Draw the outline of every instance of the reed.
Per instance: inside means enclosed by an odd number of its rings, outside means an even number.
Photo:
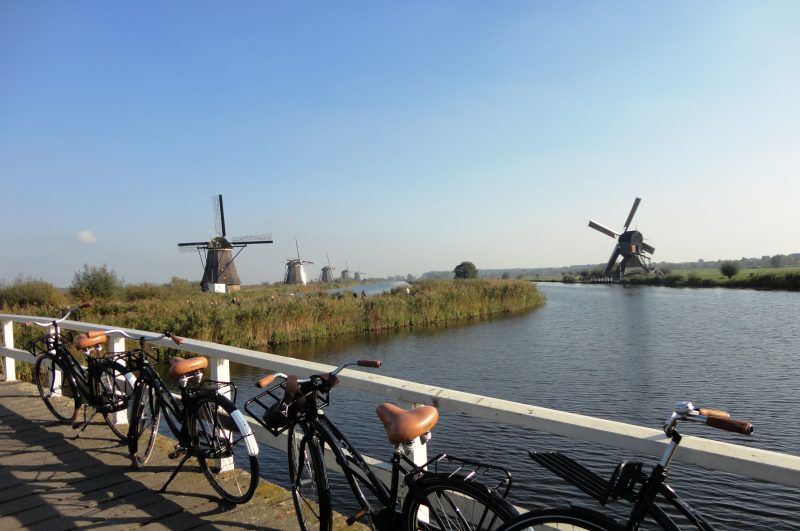
[[[182,336],[262,351],[271,345],[346,335],[434,326],[452,326],[495,315],[529,311],[543,305],[546,300],[533,283],[519,280],[433,280],[415,282],[408,293],[403,289],[366,298],[330,294],[317,285],[303,288],[263,286],[228,294],[174,292],[163,286],[128,287],[126,297],[96,301],[92,308],[81,310],[78,319],[107,325],[154,331],[170,330]],[[58,310],[43,314],[40,307],[33,315],[58,315]],[[27,312],[30,308],[8,308],[11,313]]]

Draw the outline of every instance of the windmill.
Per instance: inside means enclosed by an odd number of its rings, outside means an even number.
[[[313,264],[313,262],[301,260],[299,246],[296,238],[297,258],[287,258],[285,279],[284,280],[285,284],[290,284],[307,285],[307,279],[303,264]]]
[[[273,243],[272,236],[267,234],[227,238],[222,195],[214,195],[212,199],[216,234],[209,241],[177,243],[180,252],[189,252],[197,248],[204,271],[201,283],[203,290],[207,291],[212,288],[216,291],[235,291],[239,289],[241,282],[234,263],[235,258],[249,245]],[[238,250],[234,254],[234,248]]]
[[[641,199],[637,197],[624,224],[623,232],[619,234],[612,230],[591,220],[589,222],[590,227],[617,240],[604,272],[605,277],[621,278],[628,271],[634,270],[638,273],[649,274],[660,274],[659,270],[650,266],[650,258],[648,254],[654,253],[655,248],[644,242],[643,234],[637,230],[628,230]],[[617,259],[622,256],[618,269],[614,271]]]
[[[356,270],[354,273],[354,280],[357,282],[361,282],[362,280],[362,275],[365,273],[359,270]],[[361,267],[357,268],[360,269],[360,268]]]
[[[334,281],[333,274],[333,270],[335,270],[335,267],[331,267],[329,257],[326,253],[326,256],[328,265],[323,267],[321,271],[320,277],[320,281],[326,283],[331,283]]]
[[[346,266],[345,270],[342,270],[341,273],[341,279],[348,279],[350,278],[350,274],[349,267],[346,260]]]

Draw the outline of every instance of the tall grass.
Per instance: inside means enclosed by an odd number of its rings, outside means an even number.
[[[313,340],[336,336],[432,326],[448,326],[494,315],[532,310],[544,304],[545,299],[533,283],[515,280],[434,280],[415,282],[408,293],[403,289],[366,298],[330,294],[317,287],[265,287],[226,294],[202,293],[149,285],[126,289],[125,298],[97,301],[92,308],[82,310],[77,318],[84,321],[151,331],[169,330],[187,337],[251,349],[264,349],[271,345]],[[12,307],[4,310],[16,314],[20,308]],[[59,315],[55,312],[34,315]]]

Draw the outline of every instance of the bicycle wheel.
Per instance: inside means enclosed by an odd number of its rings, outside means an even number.
[[[407,495],[403,505],[402,521],[404,530],[492,530],[499,529],[518,514],[511,504],[501,497],[493,493],[485,485],[467,480],[460,476],[452,476],[444,474],[429,474],[416,481],[417,496],[412,491]]]
[[[194,451],[201,468],[214,490],[224,499],[233,503],[244,503],[252,497],[258,482],[258,451],[254,436],[243,416],[230,400],[220,395],[210,395],[195,399],[189,418],[190,433],[195,446]]]
[[[301,424],[295,424],[289,432],[288,443],[288,460],[291,491],[301,531],[326,531],[331,529],[332,521],[332,512],[328,479],[321,449],[317,438],[313,436],[308,436],[306,427]]]
[[[110,360],[97,361],[97,372],[93,382],[95,396],[103,406],[104,410],[102,414],[104,420],[114,434],[122,441],[127,441],[127,435],[122,433],[115,423],[111,413],[118,411],[126,410],[134,389],[124,376],[127,370],[124,366]]]
[[[565,531],[611,531],[624,529],[621,525],[604,514],[599,512],[578,507],[556,508],[533,511],[523,514],[506,525],[502,530],[507,531],[550,531],[554,530]]]
[[[161,413],[158,401],[157,392],[150,381],[143,379],[137,385],[129,421],[128,448],[134,468],[139,468],[145,465],[152,453],[158,433],[158,429]]]
[[[49,353],[45,353],[38,356],[35,362],[34,373],[39,393],[50,412],[60,421],[66,423],[71,423],[77,418],[78,410],[81,404],[81,400],[75,385],[69,375],[63,362]]]

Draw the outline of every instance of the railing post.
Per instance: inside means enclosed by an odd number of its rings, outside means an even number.
[[[225,358],[221,358],[211,357],[209,361],[210,375],[210,379],[213,380],[223,382],[230,382],[230,361]],[[232,400],[233,398],[230,387],[226,387],[221,390],[219,394],[223,394],[228,398]]]
[[[120,391],[128,394],[132,399],[132,385],[135,380],[133,375],[126,374],[117,376],[117,382],[113,385],[120,386]],[[109,337],[109,352],[116,354],[125,352],[126,343],[124,337]],[[128,424],[129,420],[128,413],[133,404],[129,402],[128,409],[115,412],[112,417],[112,421],[115,425]],[[120,358],[116,361],[122,365],[126,364],[125,360]],[[129,376],[132,380],[127,380]]]
[[[3,337],[3,346],[7,348],[14,348],[13,321],[2,321]],[[5,381],[16,381],[16,368],[15,359],[10,357],[3,357],[3,365],[5,373]]]
[[[419,466],[425,464],[428,460],[427,448],[427,444],[422,444],[417,441],[416,440],[412,450],[411,457],[414,463]],[[413,408],[419,407],[424,404],[411,403]]]

